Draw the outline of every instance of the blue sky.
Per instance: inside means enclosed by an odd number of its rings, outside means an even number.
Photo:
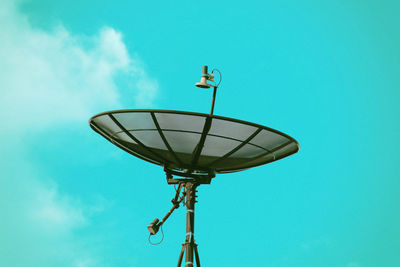
[[[295,137],[301,145],[300,153],[274,163],[237,173],[216,176],[211,185],[199,186],[195,234],[203,266],[335,266],[351,267],[400,266],[400,227],[399,137],[400,37],[399,3],[395,1],[165,1],[17,1],[3,0],[0,9],[0,109],[2,128],[0,135],[0,266],[175,266],[185,234],[185,219],[183,207],[174,213],[164,227],[165,239],[160,246],[151,246],[147,241],[148,233],[146,227],[155,217],[162,217],[169,209],[174,190],[166,184],[162,168],[142,161],[120,150],[90,129],[87,120],[96,113],[118,108],[154,108],[209,112],[212,92],[195,88],[203,64],[222,70],[223,80],[217,96],[215,114],[246,120],[274,128]]]

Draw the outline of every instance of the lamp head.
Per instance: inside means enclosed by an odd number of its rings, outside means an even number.
[[[201,79],[201,81],[195,84],[196,86],[200,88],[204,88],[207,89],[211,87],[211,85],[207,83],[207,78],[206,76],[202,76]]]
[[[205,88],[207,89],[214,86],[207,83],[207,80],[209,80],[213,81],[213,74],[208,74],[208,66],[204,65],[203,67],[202,65],[202,74],[201,81],[195,84],[197,87],[201,88]]]
[[[151,223],[150,223],[148,227],[147,227],[151,235],[154,235],[158,232],[160,225],[158,222],[159,222],[159,219],[157,218]]]

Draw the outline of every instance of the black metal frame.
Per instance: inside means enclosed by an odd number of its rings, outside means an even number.
[[[173,156],[179,164],[180,165],[182,166],[183,164],[177,156],[175,152],[173,151],[164,135],[162,129],[160,127],[156,117],[154,113],[155,112],[150,112],[151,115],[154,123],[156,127],[159,134],[168,150]]]
[[[240,144],[230,151],[221,157],[214,161],[208,164],[207,166],[212,166],[218,162],[219,162],[224,160],[234,153],[247,144],[260,132],[263,130],[260,128],[258,128],[254,133],[249,136],[246,140],[241,142]],[[267,151],[269,153],[270,151],[264,148],[261,148]]]
[[[155,161],[155,160],[144,156],[130,149],[119,143],[114,141],[113,136],[110,135],[101,129],[95,122],[91,122],[90,127],[95,131],[100,134],[113,144],[130,154],[131,154],[141,159],[149,162],[155,164],[160,165],[158,161]]]
[[[161,131],[166,132],[175,132],[188,133],[192,133],[201,135],[201,133],[200,132],[185,130],[179,130],[165,129],[161,129]],[[224,136],[216,134],[209,133],[206,135],[210,136],[222,138],[231,140],[239,142],[244,142],[244,141],[239,139],[226,136]],[[130,132],[150,131],[158,131],[158,129],[136,129],[132,130],[127,130]],[[250,145],[257,147],[264,150],[269,151],[269,150],[256,144],[251,143],[249,142]],[[113,137],[118,134],[125,131],[123,131],[114,132],[116,133],[111,136]]]
[[[205,141],[208,133],[211,127],[212,117],[207,116],[199,142],[192,153],[193,157],[191,162],[191,166],[193,170],[197,164],[201,153],[204,146]]]
[[[193,173],[189,171],[184,172],[180,172],[169,169],[167,167],[163,167],[166,174],[168,184],[179,184],[183,182],[185,183],[188,182],[193,182],[199,184],[209,184],[211,183],[211,179],[215,177],[216,176],[215,172],[211,172],[206,174],[199,174]],[[179,176],[184,178],[173,178],[173,175]]]
[[[167,164],[171,162],[170,161],[160,155],[153,150],[149,148],[145,145],[139,140],[135,137],[117,120],[115,118],[112,114],[108,114],[108,115],[115,124],[128,136],[135,142],[142,147],[151,154],[152,154],[163,161],[163,162]]]
[[[89,123],[95,118],[104,115],[120,113],[143,112],[163,113],[191,115],[203,117],[212,117],[218,119],[230,121],[248,125],[268,130],[269,131],[282,135],[296,143],[298,142],[292,137],[284,133],[274,129],[258,124],[241,120],[232,118],[215,115],[210,116],[209,114],[195,112],[185,111],[170,110],[148,109],[123,109],[121,110],[114,110],[100,113],[95,115],[91,118],[89,119]]]
[[[141,109],[129,109],[127,110],[118,110],[100,113],[92,117],[89,121],[90,125],[94,130],[102,135],[111,142],[127,152],[144,160],[169,168],[171,168],[172,162],[145,145],[133,135],[133,131],[141,131],[139,130],[128,130],[123,127],[113,115],[120,113],[141,112],[150,113],[156,128],[150,130],[157,130],[169,152],[174,158],[179,166],[178,170],[183,170],[187,173],[199,172],[208,173],[212,172],[225,173],[239,171],[272,162],[290,155],[297,151],[279,157],[275,157],[274,152],[292,143],[296,145],[298,150],[299,146],[298,142],[293,138],[281,132],[271,128],[257,124],[240,120],[214,115],[200,113],[169,110]],[[162,131],[189,132],[199,134],[199,132],[181,130],[161,129],[156,117],[154,113],[163,113],[198,116],[202,117],[206,119],[199,142],[192,154],[191,164],[184,164],[172,149]],[[254,164],[237,168],[221,169],[216,170],[213,165],[226,159],[241,148],[247,144],[249,144],[267,151],[252,159],[253,160],[261,158],[270,153],[274,156],[272,161],[268,159]],[[207,135],[230,139],[242,143],[218,159],[208,164],[203,168],[199,168],[197,164],[206,139]],[[97,117],[105,115],[108,115],[115,124],[122,130],[118,133],[123,132],[136,143],[155,157],[151,158],[127,148],[119,143],[114,141],[114,136],[106,133],[100,129],[93,120]],[[212,119],[217,119],[239,123],[259,128],[244,141],[229,137],[212,134],[208,133],[211,127]],[[280,135],[290,140],[277,148],[270,150],[250,142],[261,130],[266,130]]]

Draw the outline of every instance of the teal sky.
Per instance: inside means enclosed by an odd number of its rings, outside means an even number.
[[[20,1],[3,0],[0,9],[0,149],[0,266],[20,267],[67,266],[175,266],[185,234],[185,211],[180,207],[164,225],[165,240],[158,246],[149,245],[147,226],[155,217],[161,218],[169,209],[174,189],[166,183],[162,168],[140,160],[117,148],[89,128],[88,119],[98,112],[123,108],[151,108],[209,112],[213,92],[196,88],[202,64],[221,70],[223,78],[216,100],[215,114],[249,121],[280,130],[294,137],[302,145],[298,154],[273,163],[237,173],[218,175],[210,185],[200,185],[196,216],[196,235],[202,266],[355,267],[400,267],[400,169],[399,164],[400,102],[400,2],[396,1],[175,1],[52,1],[48,0]]]

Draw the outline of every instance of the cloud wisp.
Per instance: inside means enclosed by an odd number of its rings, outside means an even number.
[[[0,34],[0,118],[3,130],[0,134],[0,210],[1,214],[0,227],[0,266],[101,266],[101,261],[82,248],[82,239],[77,238],[76,231],[90,224],[91,208],[79,201],[79,197],[60,192],[52,177],[46,177],[25,152],[29,143],[25,141],[34,131],[39,138],[42,131],[57,126],[87,123],[87,119],[97,112],[109,109],[121,108],[121,93],[118,87],[118,79],[124,79],[124,83],[131,83],[132,95],[132,102],[142,107],[151,106],[157,94],[158,86],[156,81],[150,78],[141,66],[140,61],[130,55],[122,39],[122,34],[109,27],[104,27],[95,36],[81,36],[72,34],[59,24],[51,33],[32,27],[26,17],[18,11],[11,2],[6,1],[0,8],[0,25],[3,25]]]
[[[0,25],[8,25],[0,30],[0,56],[1,60],[0,69],[0,112],[12,115],[15,119],[9,121],[9,127],[19,130],[23,127],[42,127],[62,121],[86,119],[95,111],[121,107],[120,95],[116,82],[116,75],[122,76],[130,86],[134,97],[131,102],[142,107],[151,106],[157,93],[158,87],[157,82],[149,77],[142,67],[139,60],[130,56],[119,32],[109,27],[102,28],[96,36],[77,36],[70,33],[63,27],[59,25],[50,33],[32,27],[24,16],[16,11],[14,6],[10,5],[3,8],[0,14]]]

